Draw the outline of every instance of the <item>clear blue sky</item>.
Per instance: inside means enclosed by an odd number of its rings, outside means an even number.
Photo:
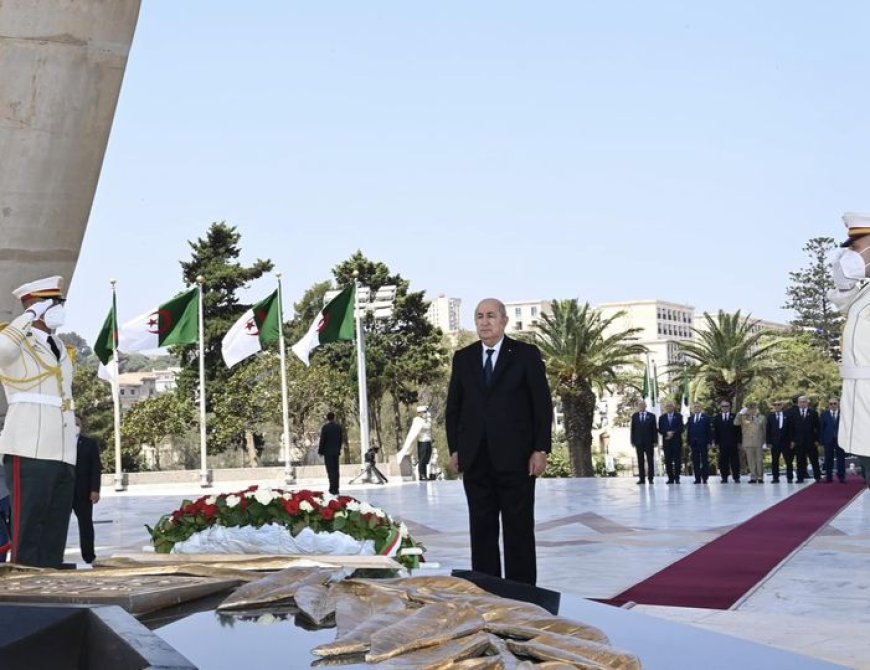
[[[269,257],[285,275],[285,309],[357,248],[411,280],[413,288],[463,298],[465,327],[476,300],[489,294],[508,300],[576,297],[593,303],[659,297],[709,310],[742,308],[761,318],[786,321],[782,305],[789,272],[804,264],[803,244],[814,235],[843,235],[842,212],[870,210],[869,50],[866,45],[870,5],[862,2],[466,2],[242,2],[225,0],[144,1],[89,226],[70,295],[68,328],[93,339],[109,306],[109,277],[118,277],[121,321],[157,305],[182,288],[179,261],[190,257],[187,242],[203,235],[211,221],[226,220],[242,232],[243,261]],[[255,283],[248,297],[255,299],[273,289],[271,278]]]

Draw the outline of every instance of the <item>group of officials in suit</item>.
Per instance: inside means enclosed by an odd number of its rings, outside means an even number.
[[[710,474],[709,449],[718,447],[718,468],[722,483],[741,481],[741,452],[745,455],[750,483],[764,483],[763,449],[770,448],[772,483],[780,482],[780,463],[784,463],[787,482],[803,483],[809,477],[808,464],[812,466],[812,475],[816,482],[823,480],[819,457],[819,444],[824,448],[824,482],[832,482],[835,473],[839,482],[845,482],[845,452],[838,443],[839,415],[839,399],[831,398],[826,409],[821,415],[810,406],[808,396],[801,396],[787,409],[783,401],[773,401],[772,411],[765,417],[758,413],[758,403],[750,402],[741,412],[733,413],[729,400],[721,400],[718,413],[709,416],[698,401],[694,403],[688,418],[675,411],[674,402],[666,402],[664,412],[657,419],[642,400],[631,418],[631,442],[636,450],[639,474],[637,484],[654,483],[654,449],[661,438],[668,484],[679,484],[682,470],[683,440],[684,432],[691,457],[692,470],[695,484],[706,484]]]

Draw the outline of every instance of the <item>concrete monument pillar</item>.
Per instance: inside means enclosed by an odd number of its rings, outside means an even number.
[[[8,322],[20,309],[9,290],[27,281],[54,274],[63,275],[69,288],[90,213],[140,6],[140,0],[0,0],[0,215],[0,322]]]

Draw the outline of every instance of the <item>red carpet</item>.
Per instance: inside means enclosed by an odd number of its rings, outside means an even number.
[[[618,606],[631,602],[641,604],[726,610],[731,607],[780,563],[828,522],[866,487],[861,477],[848,477],[847,483],[813,484],[764,511],[699,549],[611,599],[601,601]]]

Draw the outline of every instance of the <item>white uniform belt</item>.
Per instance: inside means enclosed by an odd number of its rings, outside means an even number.
[[[870,380],[870,366],[857,366],[843,365],[841,368],[841,375],[843,379],[858,380]]]
[[[14,393],[7,396],[7,404],[26,403],[39,404],[57,407],[67,411],[74,411],[74,405],[72,400],[66,400],[59,397],[44,394],[30,393]]]

